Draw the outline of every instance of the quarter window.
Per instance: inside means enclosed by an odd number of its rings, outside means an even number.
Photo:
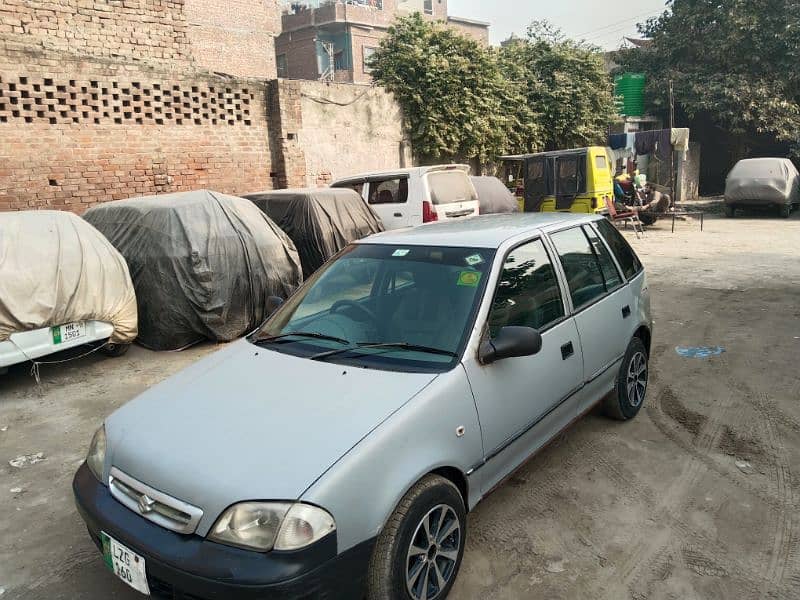
[[[615,227],[607,220],[603,219],[595,223],[600,233],[606,241],[611,249],[621,267],[625,277],[629,280],[636,276],[642,269],[641,263],[628,243]]]
[[[551,238],[559,255],[560,260],[566,275],[574,308],[579,309],[607,293],[601,268],[594,251],[583,231],[579,226],[553,234]]]
[[[404,178],[396,178],[380,181],[371,181],[368,201],[369,205],[406,203],[408,198],[408,179]]]
[[[541,241],[536,239],[513,250],[506,259],[489,318],[490,334],[494,338],[503,326],[526,326],[541,330],[564,317],[565,313],[557,278],[552,264]]]

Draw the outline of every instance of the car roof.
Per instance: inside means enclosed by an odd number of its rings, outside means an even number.
[[[349,182],[366,180],[378,177],[383,177],[399,175],[403,175],[422,174],[433,171],[443,171],[454,170],[463,171],[468,173],[470,169],[469,165],[459,164],[444,164],[436,165],[415,167],[378,171],[364,172],[337,179],[331,185],[344,182]]]
[[[526,234],[533,235],[559,228],[565,225],[586,223],[603,218],[595,215],[556,212],[552,213],[520,213],[485,215],[465,219],[453,220],[427,224],[412,228],[393,230],[373,235],[357,243],[396,245],[415,245],[455,247],[498,248],[506,241]]]

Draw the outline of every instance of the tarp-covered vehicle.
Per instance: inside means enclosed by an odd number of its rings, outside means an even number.
[[[800,175],[792,162],[785,158],[757,158],[740,160],[727,175],[725,193],[725,213],[727,217],[734,217],[737,208],[777,208],[782,217],[788,218],[793,207],[800,205]]]
[[[146,347],[157,350],[178,350],[207,339],[214,341],[230,341],[251,331],[268,316],[268,299],[272,296],[287,297],[303,282],[299,259],[293,243],[271,220],[247,200],[206,190],[196,191],[115,201],[96,206],[85,213],[84,218],[102,232],[123,255],[129,266],[139,305],[139,342]]]
[[[480,215],[490,214],[513,213],[520,212],[520,210],[517,199],[507,187],[498,178],[489,176],[472,176],[471,180],[478,196],[479,209]]]
[[[354,190],[346,188],[321,188],[317,189],[296,189],[268,191],[244,195],[275,222],[293,241],[299,253],[304,275],[308,277],[334,255],[350,243],[384,230],[382,223],[358,194]]]
[[[106,342],[102,349],[109,355],[119,355],[125,352],[137,334],[137,307],[135,293],[125,260],[100,232],[74,214],[60,211],[26,211],[0,213],[0,370],[17,363],[38,359],[52,353],[95,342]]]

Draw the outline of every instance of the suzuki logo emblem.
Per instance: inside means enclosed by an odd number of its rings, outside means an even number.
[[[141,514],[147,514],[153,511],[153,508],[156,503],[157,502],[145,494],[140,497],[138,501],[138,507]]]

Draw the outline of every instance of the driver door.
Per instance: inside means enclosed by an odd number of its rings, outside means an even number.
[[[495,336],[503,326],[525,326],[537,329],[542,335],[542,349],[537,355],[502,360],[486,366],[479,363],[476,356],[465,359],[464,366],[472,388],[479,416],[484,446],[484,459],[473,471],[484,494],[577,416],[575,393],[582,385],[583,368],[580,342],[574,318],[567,316],[562,289],[546,247],[541,239],[535,239],[513,249],[505,259],[489,316],[488,335]]]

